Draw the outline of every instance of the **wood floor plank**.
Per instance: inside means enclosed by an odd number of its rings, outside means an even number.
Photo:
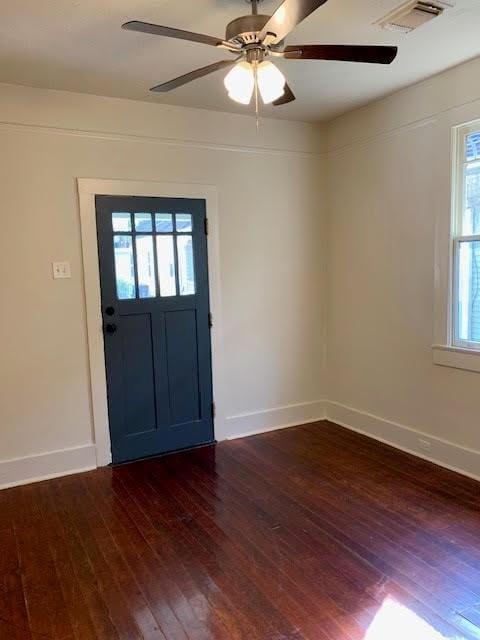
[[[138,629],[132,619],[127,602],[123,598],[116,583],[115,576],[110,573],[101,556],[102,550],[95,545],[90,532],[82,519],[82,511],[79,507],[78,502],[72,495],[72,488],[76,488],[76,478],[67,478],[55,485],[54,499],[60,510],[61,516],[66,525],[68,532],[76,542],[79,553],[79,566],[91,609],[95,614],[95,621],[100,633],[108,634],[107,637],[119,637],[123,639],[136,640],[141,637]],[[90,585],[91,591],[87,593]]]
[[[52,481],[48,486],[48,496],[50,508],[50,526],[54,528],[64,541],[71,559],[71,564],[74,576],[80,588],[85,606],[93,625],[96,638],[104,638],[108,640],[118,640],[119,636],[116,630],[101,592],[100,584],[96,578],[94,571],[83,546],[81,538],[77,530],[73,525],[69,516],[67,507],[60,498],[66,488],[61,481]]]
[[[259,536],[245,536],[245,530],[249,524],[232,498],[229,502],[230,521],[236,525],[229,527],[227,520],[221,515],[218,503],[211,504],[212,494],[201,493],[197,475],[193,483],[189,483],[186,479],[191,468],[173,466],[175,473],[175,483],[181,484],[182,490],[175,486],[175,495],[195,521],[208,532],[212,539],[216,539],[230,562],[242,567],[244,572],[266,598],[270,599],[275,594],[273,605],[279,606],[292,626],[298,629],[304,638],[329,638],[328,629],[332,624],[332,620],[327,619],[327,606],[334,609],[334,602],[324,599],[316,603],[315,616],[309,616],[314,611],[309,611],[304,607],[307,594],[302,592],[302,605],[298,602],[297,584],[287,577],[285,566],[285,556],[275,553],[275,548],[270,545],[268,555],[261,547]],[[168,485],[168,479],[163,476],[162,484]],[[335,624],[335,630],[338,634],[339,627]],[[304,624],[308,619],[309,625]]]
[[[43,635],[54,640],[60,640],[74,636],[67,609],[48,543],[42,535],[44,531],[41,513],[38,507],[38,493],[39,489],[36,484],[19,489],[19,508],[15,516],[15,527],[20,561],[23,592],[28,615],[29,627],[32,634]],[[45,610],[49,612],[48,616],[45,615]]]
[[[442,553],[433,554],[429,564],[426,560],[422,545],[417,544],[414,538],[407,547],[404,540],[405,533],[370,504],[365,499],[365,495],[359,495],[353,490],[349,491],[348,513],[353,516],[358,524],[354,532],[360,529],[364,532],[368,530],[369,535],[378,536],[377,545],[386,558],[385,546],[394,554],[399,552],[402,554],[401,565],[405,570],[411,569],[420,580],[423,574],[424,585],[430,580],[432,590],[439,591],[439,586],[449,592],[448,598],[451,603],[457,593],[460,602],[471,601],[473,605],[480,600],[480,574],[472,569],[470,581],[465,574],[469,569],[463,566],[459,572],[449,561],[445,561]],[[327,500],[336,500],[337,492],[326,489],[323,496]],[[281,449],[289,458],[292,449],[279,443]],[[306,461],[310,460],[309,447],[304,455]],[[316,469],[308,467],[314,479]],[[392,549],[392,538],[396,541]]]
[[[186,452],[0,492],[0,639],[11,640],[366,640],[392,640],[405,623],[410,640],[480,640],[480,484],[328,422],[283,430]]]
[[[479,637],[477,629],[472,629],[459,618],[456,609],[448,595],[441,599],[436,591],[432,593],[422,584],[414,581],[403,573],[403,560],[400,568],[387,562],[381,553],[377,552],[375,546],[370,547],[369,533],[365,533],[361,539],[353,531],[358,528],[356,522],[349,519],[348,511],[343,513],[339,507],[344,501],[341,494],[334,501],[326,502],[320,490],[313,498],[310,494],[308,485],[302,475],[308,474],[308,468],[303,464],[304,470],[296,486],[295,475],[288,476],[283,471],[294,458],[282,455],[266,443],[273,435],[258,437],[253,450],[249,451],[248,443],[239,442],[238,446],[252,455],[250,472],[254,477],[257,469],[264,468],[266,475],[285,491],[285,498],[289,495],[301,501],[312,519],[322,532],[357,555],[384,575],[386,580],[391,581],[403,591],[414,596],[418,606],[425,605],[429,608],[432,615],[436,614],[451,624],[459,624],[462,628],[462,632],[470,633],[470,637]],[[349,569],[354,574],[356,568],[350,565]],[[256,481],[261,483],[261,477],[257,476]],[[347,559],[348,555],[344,553],[343,560]],[[277,460],[277,467],[271,463]],[[267,452],[260,456],[261,451]],[[322,485],[324,491],[326,486]]]
[[[218,637],[224,634],[223,623],[227,616],[224,599],[205,569],[198,561],[193,546],[185,543],[185,537],[180,530],[175,536],[176,527],[183,523],[174,516],[170,523],[158,515],[156,505],[158,498],[155,494],[152,499],[147,495],[146,500],[144,493],[149,491],[148,482],[144,472],[145,466],[152,463],[143,463],[142,468],[142,482],[145,486],[143,491],[136,490],[135,495],[129,494],[127,487],[131,488],[128,479],[131,468],[127,466],[114,471],[116,478],[123,477],[124,481],[116,484],[116,490],[121,491],[122,501],[127,497],[132,499],[130,506],[136,522],[140,524],[142,534],[155,553],[162,572],[161,579],[167,589],[166,593],[172,603],[177,617],[181,622],[188,636],[192,638]],[[212,608],[211,601],[217,606]]]
[[[147,640],[166,640],[149,606],[148,601],[144,594],[142,586],[136,579],[135,574],[122,553],[121,538],[113,536],[106,519],[107,511],[97,507],[96,501],[88,490],[88,483],[83,478],[82,496],[84,504],[84,517],[89,523],[93,520],[96,525],[89,527],[92,533],[94,546],[102,550],[103,558],[109,571],[116,576],[116,581],[123,596],[133,614],[132,616],[140,632],[141,637]]]
[[[75,640],[95,640],[96,636],[95,629],[79,582],[76,577],[75,568],[70,552],[69,545],[63,536],[61,527],[51,525],[57,522],[57,517],[52,507],[49,489],[49,482],[37,485],[36,501],[42,517],[40,526],[37,532],[48,547],[54,564],[56,573],[72,628]]]
[[[144,594],[155,617],[159,623],[165,637],[174,640],[188,640],[187,635],[170,604],[172,597],[171,588],[163,571],[163,563],[142,535],[140,526],[133,516],[133,506],[124,495],[121,501],[116,493],[112,493],[111,478],[103,474],[95,474],[86,485],[86,490],[90,492],[92,499],[96,502],[97,510],[105,521],[131,570],[135,581]]]
[[[361,509],[374,516],[377,527],[387,528],[402,540],[402,545],[421,556],[426,562],[440,570],[445,569],[468,588],[474,591],[480,589],[480,557],[474,546],[469,549],[457,545],[447,536],[436,536],[437,530],[429,518],[414,516],[407,500],[399,500],[398,493],[391,482],[379,483],[368,475],[364,476],[361,485],[350,482],[339,474],[339,467],[335,460],[322,460],[322,473],[327,473],[336,485],[344,486],[345,490],[352,499],[361,503]],[[303,431],[311,447],[321,445],[324,452],[336,454],[328,438],[320,428],[317,432]],[[356,458],[358,454],[356,450],[350,454]],[[302,436],[299,430],[298,436],[300,440]],[[437,508],[442,509],[442,502]],[[472,549],[476,555],[472,556]]]
[[[425,572],[421,558],[415,562],[405,553],[399,556],[395,544],[390,544],[387,538],[376,537],[376,532],[374,528],[370,529],[365,524],[362,511],[355,513],[352,504],[349,504],[348,513],[344,512],[342,503],[326,499],[326,507],[328,511],[330,523],[336,528],[336,535],[341,538],[341,532],[347,522],[345,516],[350,515],[355,516],[355,524],[349,528],[349,533],[351,546],[373,562],[389,576],[411,591],[415,592],[426,604],[443,613],[446,611],[455,614],[458,606],[462,601],[462,596],[467,601],[478,601],[476,595],[463,590],[451,581],[445,588],[442,577],[433,571]],[[371,543],[376,552],[373,559],[368,547]],[[315,505],[322,504],[326,496],[323,495]],[[301,487],[304,492],[308,484]],[[288,451],[286,459],[291,455]]]
[[[6,490],[0,498],[3,511],[2,524],[0,531],[0,638],[4,637],[13,640],[35,640],[29,628],[28,614],[25,601],[21,576],[21,568],[13,519],[7,517],[8,507],[7,501],[9,497],[15,498],[10,490]]]
[[[125,580],[123,563],[115,564],[111,557],[114,552],[111,541],[98,517],[91,513],[80,478],[80,483],[69,481],[69,508],[70,516],[79,533],[81,540],[101,589],[102,595],[109,609],[111,618],[120,636],[130,640],[139,640],[145,637],[143,631],[149,636],[150,631],[149,627],[143,628],[141,624],[149,622],[142,620],[143,608],[143,602],[138,602],[131,583]]]
[[[278,525],[278,519],[254,505],[250,493],[237,494],[227,490],[228,482],[224,477],[209,491],[205,481],[209,474],[200,475],[201,470],[194,464],[176,473],[185,483],[186,494],[196,502],[191,506],[194,511],[197,504],[201,506],[205,515],[212,514],[208,526],[213,532],[218,525],[229,540],[229,552],[243,564],[254,582],[263,590],[266,596],[274,592],[277,601],[282,600],[282,608],[288,609],[292,624],[298,624],[300,611],[303,615],[303,621],[308,620],[310,629],[303,632],[306,637],[320,638],[325,634],[329,637],[336,637],[343,627],[336,621],[344,614],[342,599],[345,595],[334,586],[335,576],[329,575],[325,553],[314,554],[302,544],[299,538],[285,540],[280,533],[286,528]],[[321,565],[321,589],[318,580],[310,580],[305,569],[319,560]],[[347,637],[356,637],[360,630],[356,628],[343,629]],[[327,583],[335,592],[339,600],[329,597]],[[195,519],[204,519],[202,515],[195,513]],[[257,523],[255,529],[250,526],[251,522]],[[202,492],[202,477],[205,488]],[[367,597],[363,605],[368,606]],[[191,459],[196,455],[193,451]]]
[[[254,590],[244,583],[241,576],[230,576],[230,571],[235,570],[227,563],[220,567],[221,550],[216,555],[208,544],[207,537],[202,532],[192,531],[195,524],[179,506],[175,499],[159,486],[152,486],[152,474],[144,473],[145,480],[137,497],[142,505],[145,514],[154,519],[155,535],[163,537],[162,546],[168,541],[172,568],[178,572],[183,568],[190,577],[197,588],[189,599],[195,604],[199,599],[216,603],[221,612],[227,612],[234,602],[239,621],[247,624],[248,620],[243,613],[243,609],[248,599],[255,599]],[[215,624],[214,628],[205,629],[206,638],[215,637],[217,607],[209,610],[208,622]],[[259,626],[262,622],[263,615],[260,610],[255,625],[249,625],[248,630],[251,637],[257,637]],[[153,463],[145,463],[144,468],[148,473]],[[204,613],[198,611],[197,619],[201,622]],[[222,637],[226,630],[218,629],[218,637]],[[128,472],[132,473],[131,467],[124,467]],[[158,538],[154,543],[158,545]],[[222,613],[221,619],[226,615]]]
[[[427,494],[426,506],[436,496],[440,497],[442,508],[439,514],[444,518],[452,509],[456,509],[457,505],[464,507],[470,503],[478,507],[473,512],[478,514],[480,499],[476,481],[434,464],[428,463],[421,459],[405,452],[400,451],[383,443],[345,429],[339,432],[338,427],[332,423],[324,421],[321,429],[309,432],[310,437],[317,439],[321,437],[325,443],[333,434],[342,452],[347,450],[356,457],[357,463],[366,462],[372,472],[374,471],[373,462],[383,478],[394,473],[393,477],[404,480],[407,486],[414,480],[417,492]],[[471,510],[460,508],[459,513],[464,516],[472,513]],[[303,428],[304,434],[308,431]]]
[[[468,609],[464,611],[462,611],[461,615],[467,619],[470,622],[475,625],[480,627],[480,603],[479,605]]]

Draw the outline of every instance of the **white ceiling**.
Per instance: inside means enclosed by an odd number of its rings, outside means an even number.
[[[4,82],[220,110],[246,113],[250,108],[238,106],[226,97],[222,82],[224,70],[165,95],[150,94],[149,87],[230,55],[205,45],[122,31],[119,26],[127,20],[138,19],[223,37],[227,22],[250,11],[244,0],[1,0],[0,23],[0,82]],[[335,62],[280,60],[278,64],[284,70],[298,101],[286,106],[264,108],[265,115],[298,120],[319,121],[328,119],[439,72],[480,54],[480,0],[450,0],[456,5],[442,16],[407,36],[384,31],[371,25],[403,0],[329,0],[290,35],[286,43],[399,44],[399,58],[389,67]],[[272,13],[281,0],[265,0],[259,9],[264,13]]]

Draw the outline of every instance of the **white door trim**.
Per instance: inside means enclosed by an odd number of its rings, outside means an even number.
[[[209,220],[208,255],[210,306],[214,321],[214,326],[211,333],[212,347],[213,390],[216,407],[215,433],[224,433],[225,412],[223,382],[224,378],[222,336],[219,255],[219,238],[218,195],[216,187],[211,185],[149,182],[122,180],[85,179],[80,177],[77,181],[79,199],[81,230],[87,331],[90,377],[91,406],[97,466],[106,466],[112,462],[107,399],[106,375],[102,324],[99,263],[96,226],[95,195],[113,195],[202,199],[206,200],[207,216]]]

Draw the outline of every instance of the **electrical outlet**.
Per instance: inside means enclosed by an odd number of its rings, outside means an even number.
[[[418,445],[420,449],[424,451],[429,452],[431,451],[431,442],[427,440],[420,438],[418,440]]]
[[[71,270],[69,262],[53,262],[52,265],[53,279],[64,279],[71,278]]]

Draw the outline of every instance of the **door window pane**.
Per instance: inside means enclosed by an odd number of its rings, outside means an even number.
[[[173,223],[172,214],[168,213],[156,213],[155,216],[156,231],[159,233],[173,233]]]
[[[175,296],[176,292],[175,262],[174,252],[173,235],[159,235],[156,237],[157,247],[157,258],[160,287],[160,294],[162,297]]]
[[[192,236],[188,235],[183,236],[177,236],[177,247],[178,259],[179,279],[180,295],[191,295],[195,294],[195,277],[194,270],[193,249]]]
[[[129,235],[114,235],[114,245],[115,267],[117,295],[118,299],[132,299],[136,297],[134,267],[132,237]]]
[[[461,340],[480,343],[480,241],[459,242],[458,271],[458,317],[457,324],[458,338]]]
[[[176,232],[192,232],[192,218],[191,214],[176,214]]]
[[[136,235],[136,256],[137,266],[138,290],[140,298],[148,298],[155,297],[156,293],[155,264],[154,260],[153,239],[153,235]]]
[[[131,232],[131,214],[128,212],[112,212],[112,224],[114,232]]]
[[[135,230],[138,232],[152,232],[152,218],[150,213],[135,213]]]

